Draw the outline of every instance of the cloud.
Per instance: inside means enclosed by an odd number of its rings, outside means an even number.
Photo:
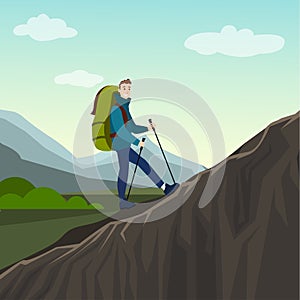
[[[70,73],[67,73],[56,76],[54,80],[56,84],[67,85],[76,86],[89,88],[94,86],[100,83],[104,80],[102,76],[95,74],[91,74],[83,70],[77,70]]]
[[[260,54],[264,54],[276,52],[283,48],[285,41],[281,36],[269,34],[254,34],[250,29],[245,29],[237,30],[233,25],[225,25],[220,33],[216,32],[208,32],[195,34],[189,37],[185,40],[184,45],[187,48],[195,51],[203,55],[210,55],[218,53],[230,56],[239,57],[248,57]]]
[[[67,26],[64,20],[56,18],[50,18],[45,14],[41,14],[37,17],[33,17],[28,20],[26,24],[22,24],[15,27],[13,31],[15,35],[20,36],[24,36],[29,35],[33,39],[37,41],[49,41],[61,38],[71,38],[77,35],[77,31],[72,28]]]

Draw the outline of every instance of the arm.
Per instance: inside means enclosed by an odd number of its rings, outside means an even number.
[[[120,138],[125,141],[138,146],[140,141],[130,133],[126,127],[127,126],[124,126],[122,114],[120,109],[118,108],[113,108],[111,113],[110,117],[112,128],[112,130],[116,132],[117,133],[117,137]]]
[[[127,124],[128,125],[126,125],[129,131],[135,133],[142,133],[148,131],[148,127],[144,126],[136,125],[134,121],[132,120],[134,119],[130,119]]]
[[[142,133],[148,131],[148,127],[144,126],[138,125],[133,121],[130,111],[128,111],[129,115],[129,119],[126,126],[127,126],[127,127],[130,132],[137,133]]]

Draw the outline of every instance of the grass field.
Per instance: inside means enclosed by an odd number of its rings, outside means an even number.
[[[112,192],[104,191],[98,191],[96,192],[90,192],[82,194],[75,193],[65,194],[63,195],[66,200],[74,196],[80,196],[87,200],[89,203],[99,204],[104,207],[103,212],[106,214],[111,214],[109,213],[118,209],[119,204],[117,195],[117,191],[110,191]],[[164,196],[163,190],[156,188],[133,188],[131,191],[129,200],[136,203],[153,201],[158,199]],[[125,194],[128,195],[128,188]]]
[[[162,190],[157,188],[132,188],[130,195],[130,199],[129,200],[133,202],[144,202],[154,200],[161,198],[164,194]],[[112,190],[109,192],[105,190],[101,191],[99,191],[83,193],[74,193],[64,194],[63,196],[67,199],[71,198],[73,196],[81,196],[85,198],[86,200],[91,201],[96,200],[94,201],[98,202],[97,200],[113,199],[117,196],[117,192],[116,190]],[[128,195],[128,188],[126,191],[126,195]]]
[[[80,226],[97,222],[102,220],[107,217],[96,210],[91,211],[67,210],[62,211],[58,210],[2,210],[0,213],[0,238],[1,242],[0,269],[12,264],[47,247],[55,242],[67,232],[73,228]]]
[[[77,227],[98,222],[108,217],[96,209],[82,210],[77,209],[71,210],[63,210],[55,209],[51,210],[45,209],[24,209],[20,210],[16,209],[9,209],[7,210],[0,210],[0,239],[1,243],[0,260],[0,269],[1,269],[23,259],[41,250],[54,243],[70,230]],[[145,202],[157,199],[163,196],[163,192],[158,189],[151,189],[133,189],[130,197],[130,201],[135,202]],[[88,196],[89,200],[92,196],[93,201],[102,203],[107,211],[115,211],[118,209],[116,199],[113,195],[97,193],[93,193]],[[84,196],[81,194],[70,194],[63,197],[67,198],[75,195]],[[113,199],[115,202],[112,206]]]

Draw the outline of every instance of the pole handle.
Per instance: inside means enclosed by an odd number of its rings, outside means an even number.
[[[142,138],[142,142],[145,142],[146,138]],[[143,147],[142,145],[140,148],[140,152],[143,148]]]
[[[152,119],[151,118],[147,120],[149,121],[149,122],[153,131],[155,131],[155,127],[154,129],[152,122]]]

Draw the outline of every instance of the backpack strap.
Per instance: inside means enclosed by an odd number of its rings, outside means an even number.
[[[125,126],[128,121],[129,120],[126,112],[123,106],[122,106],[118,103],[115,104],[121,109],[119,110],[121,110],[124,123]]]
[[[118,106],[121,111],[124,124],[126,126],[127,123],[129,119],[127,114],[123,106],[122,106],[118,103],[117,103],[114,105]],[[117,133],[111,133],[110,136],[112,138],[116,137],[117,135]]]

